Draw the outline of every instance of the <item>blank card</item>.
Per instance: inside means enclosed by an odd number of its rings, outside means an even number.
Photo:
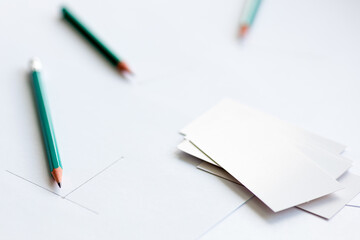
[[[186,135],[195,129],[205,121],[214,117],[220,113],[222,108],[226,106],[231,111],[237,109],[237,113],[239,117],[246,119],[252,119],[257,122],[261,122],[261,124],[266,124],[269,128],[276,129],[278,132],[288,136],[289,140],[300,144],[315,146],[334,153],[341,153],[345,150],[346,146],[315,134],[307,131],[298,127],[292,125],[273,116],[264,113],[251,108],[247,106],[233,101],[229,99],[225,99],[209,111],[199,117],[182,129],[180,133]]]
[[[346,173],[337,180],[345,186],[345,188],[336,192],[301,205],[297,206],[299,208],[324,218],[329,219],[337,213],[352,199],[360,192],[360,177],[356,175],[350,173]]]
[[[346,172],[350,168],[352,164],[351,160],[342,156],[338,154],[333,153],[317,147],[303,145],[298,147],[304,154],[315,162],[324,170],[336,179]],[[210,159],[206,154],[202,152],[193,145],[190,141],[186,139],[178,145],[178,149],[189,154],[207,162],[214,165],[219,166],[215,162]]]
[[[346,187],[345,188],[334,193],[325,196],[297,206],[299,208],[306,211],[327,219],[329,219],[335,215],[338,212],[351,200],[360,192],[360,177],[356,175],[350,173],[346,173],[337,180]],[[201,170],[202,170],[214,175],[228,180],[236,183],[240,184],[236,179],[223,169],[207,162],[203,162],[196,167]]]
[[[289,142],[289,132],[284,136],[278,127],[272,128],[267,118],[261,119],[255,114],[245,114],[242,107],[230,100],[224,100],[197,120],[196,127],[183,131],[192,142],[204,153],[233,176],[251,191],[275,212],[283,210],[323,196],[344,188],[336,180]],[[294,133],[293,137],[301,141],[305,141],[305,135]]]

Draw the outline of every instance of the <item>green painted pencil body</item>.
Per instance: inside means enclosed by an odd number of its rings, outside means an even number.
[[[254,21],[256,15],[258,11],[260,5],[262,1],[263,0],[254,0],[254,1],[253,5],[252,10],[249,15],[248,17],[248,21],[249,25],[252,25]]]
[[[118,57],[107,47],[82,23],[67,9],[64,6],[62,9],[62,14],[65,20],[72,26],[86,39],[107,59],[110,63],[116,67],[121,71],[125,71],[131,73],[130,69],[127,66],[122,60]]]
[[[60,158],[53,127],[49,109],[46,98],[40,75],[40,63],[35,59],[32,66],[31,79],[34,95],[41,127],[43,138],[44,144],[46,149],[47,157],[49,163],[50,171],[57,182],[60,186],[62,175],[62,164]]]
[[[240,29],[239,36],[241,37],[245,36],[246,33],[250,27],[253,23],[259,8],[262,1],[263,0],[247,0],[245,3],[245,5],[242,14],[240,24]]]
[[[257,13],[262,0],[247,0],[244,7],[241,18],[241,24],[245,24],[249,26],[253,24],[255,17]]]

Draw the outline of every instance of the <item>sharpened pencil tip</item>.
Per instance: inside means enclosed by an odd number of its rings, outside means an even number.
[[[59,181],[58,184],[59,188],[61,188],[61,183]]]
[[[244,38],[248,31],[249,27],[249,26],[245,24],[246,25],[242,25],[240,28],[239,35],[237,35],[241,38]]]
[[[131,75],[133,75],[133,73],[129,68],[125,62],[121,61],[120,61],[117,66],[118,69],[122,72],[126,72]]]
[[[42,65],[39,59],[39,58],[34,57],[30,62],[30,67],[32,71],[40,71],[42,67]]]

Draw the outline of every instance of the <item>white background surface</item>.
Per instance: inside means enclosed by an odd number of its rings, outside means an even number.
[[[243,43],[235,39],[242,2],[237,0],[217,1],[194,0],[172,1],[68,1],[67,5],[116,52],[125,59],[136,74],[135,82],[131,83],[122,80],[106,61],[62,20],[59,13],[60,1],[0,1],[0,77],[0,140],[1,196],[0,236],[4,239],[23,239],[30,236],[39,239],[52,238],[123,239],[127,238],[148,239],[194,239],[200,236],[209,239],[265,238],[270,239],[358,239],[359,233],[360,208],[346,207],[334,219],[327,221],[295,209],[274,215],[264,206],[252,200],[238,209],[239,196],[232,184],[195,169],[197,161],[178,152],[176,146],[181,140],[178,130],[225,97],[229,97],[349,146],[345,154],[354,160],[353,172],[360,173],[360,111],[359,107],[360,73],[360,3],[356,1],[264,1],[249,35]],[[29,58],[36,55],[42,60],[47,91],[64,168],[64,184],[77,186],[122,157],[122,159],[63,199],[8,172],[12,172],[51,190],[41,139],[27,75]],[[127,214],[113,203],[126,203]],[[110,211],[118,214],[107,218]],[[122,202],[121,196],[128,196]]]

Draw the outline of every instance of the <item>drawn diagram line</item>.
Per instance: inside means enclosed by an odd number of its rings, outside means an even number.
[[[346,204],[345,206],[357,208],[360,208],[360,206],[356,205]]]
[[[8,170],[5,171],[17,177],[30,183],[38,187],[51,193],[57,196],[61,197],[61,195],[46,188],[38,184],[27,179],[23,177]]]
[[[114,165],[118,162],[124,158],[122,157],[113,162],[102,170],[87,180],[71,191],[64,196],[62,197],[65,198],[83,186],[96,177]]]
[[[98,212],[83,205],[79,203],[67,198],[67,196],[74,192],[86,184],[93,179],[98,176],[105,171],[110,168],[118,162],[124,158],[122,157],[113,162],[109,165],[100,171],[84,182],[74,189],[64,196],[61,195],[56,192],[52,191],[51,190],[36,183],[17,174],[8,170],[4,170],[10,174],[36,186],[48,192],[53,194],[58,197],[82,208],[94,214],[99,215],[99,213]]]
[[[227,214],[217,222],[208,229],[198,237],[196,238],[197,240],[202,238],[203,237],[212,230],[219,225],[229,217],[233,214],[244,205],[254,197],[253,195],[252,197],[248,199],[248,200],[241,204],[233,210]]]

